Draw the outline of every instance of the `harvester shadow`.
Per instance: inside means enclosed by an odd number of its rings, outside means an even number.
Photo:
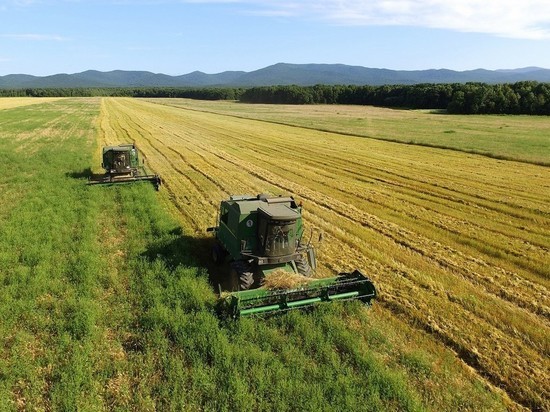
[[[75,171],[66,173],[65,175],[70,178],[77,179],[86,179],[89,181],[94,181],[98,182],[100,181],[104,181],[107,175],[102,173],[99,174],[95,173],[94,174],[90,167],[86,168],[81,171]]]
[[[152,243],[141,255],[150,261],[161,259],[168,268],[172,270],[179,266],[207,268],[209,282],[212,286],[216,293],[220,289],[225,290],[229,290],[230,286],[229,275],[229,264],[217,265],[213,262],[211,253],[214,242],[214,237],[206,235],[193,235],[185,234],[181,228],[175,228],[169,232],[169,240],[161,240],[157,243]]]
[[[90,179],[96,176],[103,176],[101,175],[95,175],[92,171],[90,167],[87,168],[80,171],[67,172],[65,176],[75,179],[84,179],[82,178]]]

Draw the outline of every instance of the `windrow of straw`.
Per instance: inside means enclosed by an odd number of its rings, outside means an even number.
[[[265,278],[263,285],[264,288],[270,290],[276,290],[293,289],[305,286],[312,280],[310,278],[281,269],[277,269],[269,273]]]

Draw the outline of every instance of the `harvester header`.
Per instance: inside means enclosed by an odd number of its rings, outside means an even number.
[[[376,290],[373,283],[359,271],[355,270],[351,273],[341,273],[335,277],[311,280],[307,285],[291,289],[277,290],[270,290],[262,288],[232,293],[220,300],[219,310],[222,317],[235,319],[243,317],[280,312],[302,308],[321,302],[330,302],[338,300],[347,300],[358,299],[367,304],[376,297]]]

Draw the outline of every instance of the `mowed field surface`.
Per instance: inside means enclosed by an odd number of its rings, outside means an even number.
[[[187,232],[203,238],[205,228],[214,224],[219,201],[233,194],[291,194],[304,203],[306,227],[324,232],[324,240],[318,247],[319,277],[358,268],[373,279],[379,291],[378,312],[365,310],[364,317],[377,316],[401,323],[405,335],[423,332],[434,349],[442,347],[451,351],[490,385],[503,389],[516,405],[539,409],[550,408],[550,343],[549,244],[550,210],[550,171],[546,167],[445,150],[393,143],[253,120],[132,99],[103,99],[100,118],[100,137],[102,144],[135,141],[146,157],[149,168],[160,174],[165,182],[163,196]]]

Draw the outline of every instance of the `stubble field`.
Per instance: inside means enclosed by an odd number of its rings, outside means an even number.
[[[326,356],[338,361],[349,380],[335,386],[340,391],[362,380],[368,393],[376,375],[387,389],[376,392],[377,406],[392,409],[544,409],[549,407],[549,273],[550,173],[547,167],[446,150],[383,141],[317,130],[285,123],[294,117],[271,113],[263,121],[260,110],[252,120],[243,118],[242,105],[223,103],[223,114],[214,102],[194,107],[192,102],[107,98],[88,102],[89,117],[96,109],[96,142],[80,142],[79,150],[89,149],[88,166],[98,173],[100,146],[135,141],[146,158],[148,168],[161,175],[165,183],[156,202],[145,188],[114,188],[101,194],[104,202],[113,195],[114,214],[120,215],[124,231],[108,230],[109,247],[98,252],[109,264],[108,277],[93,291],[112,305],[119,304],[133,315],[118,315],[121,324],[111,325],[102,332],[111,351],[115,367],[104,364],[106,378],[93,380],[100,396],[118,405],[172,405],[162,389],[150,393],[149,400],[137,396],[144,380],[154,387],[174,387],[166,381],[175,367],[165,358],[168,354],[185,366],[177,373],[185,390],[201,394],[191,405],[205,407],[210,386],[186,374],[197,373],[200,362],[216,369],[225,364],[214,349],[213,360],[186,358],[178,349],[197,350],[179,341],[175,318],[190,316],[173,300],[185,296],[208,302],[214,299],[201,277],[166,297],[147,296],[150,285],[134,280],[133,267],[149,274],[153,269],[141,269],[144,241],[153,265],[162,259],[170,274],[182,263],[203,273],[207,263],[200,249],[208,244],[204,228],[214,225],[219,202],[232,194],[291,194],[304,203],[306,226],[325,236],[318,246],[319,277],[357,268],[373,278],[380,295],[373,307],[330,305],[313,314],[301,313],[268,320],[242,320],[238,331],[215,325],[210,315],[200,315],[209,305],[199,302],[192,308],[236,364],[261,355],[238,352],[237,346],[261,346],[280,368],[310,368]],[[256,387],[255,409],[271,409],[273,399],[290,409],[292,396],[310,401],[328,400],[326,389],[336,378],[324,375],[316,389],[308,383],[298,393],[276,386],[284,395],[281,399],[269,394],[259,378],[247,375],[254,368],[240,365],[231,369],[241,385]],[[183,230],[182,237],[171,223],[156,224],[148,208],[129,210],[124,200],[141,198],[161,204]],[[168,338],[140,337],[141,323],[148,323],[157,318]],[[138,236],[127,228],[134,218],[149,228],[125,247],[123,240]],[[13,153],[28,145],[24,129],[13,132]],[[303,348],[291,360],[281,338]],[[86,159],[82,159],[82,176],[76,173],[69,182],[75,186],[86,174]],[[59,118],[76,103],[68,100],[58,104]],[[345,400],[352,409],[363,392],[351,392]],[[140,340],[141,351],[130,350],[127,341]],[[139,380],[139,362],[147,363],[146,376]],[[267,373],[268,365],[262,357],[257,374]],[[173,241],[157,249],[155,237]],[[116,227],[117,217],[97,211]],[[196,256],[175,259],[167,251]],[[388,121],[398,122],[395,111],[387,111]],[[126,292],[133,296],[128,303],[117,294]],[[146,315],[136,313],[146,299]],[[345,113],[346,107],[321,108]],[[368,357],[369,369],[356,359]],[[300,108],[295,111],[306,118],[308,109]],[[150,306],[160,298],[165,306]],[[383,109],[376,109],[376,116],[384,116]],[[11,182],[3,181],[3,188],[10,188]],[[242,401],[251,399],[239,392]],[[369,119],[369,108],[362,115]]]

